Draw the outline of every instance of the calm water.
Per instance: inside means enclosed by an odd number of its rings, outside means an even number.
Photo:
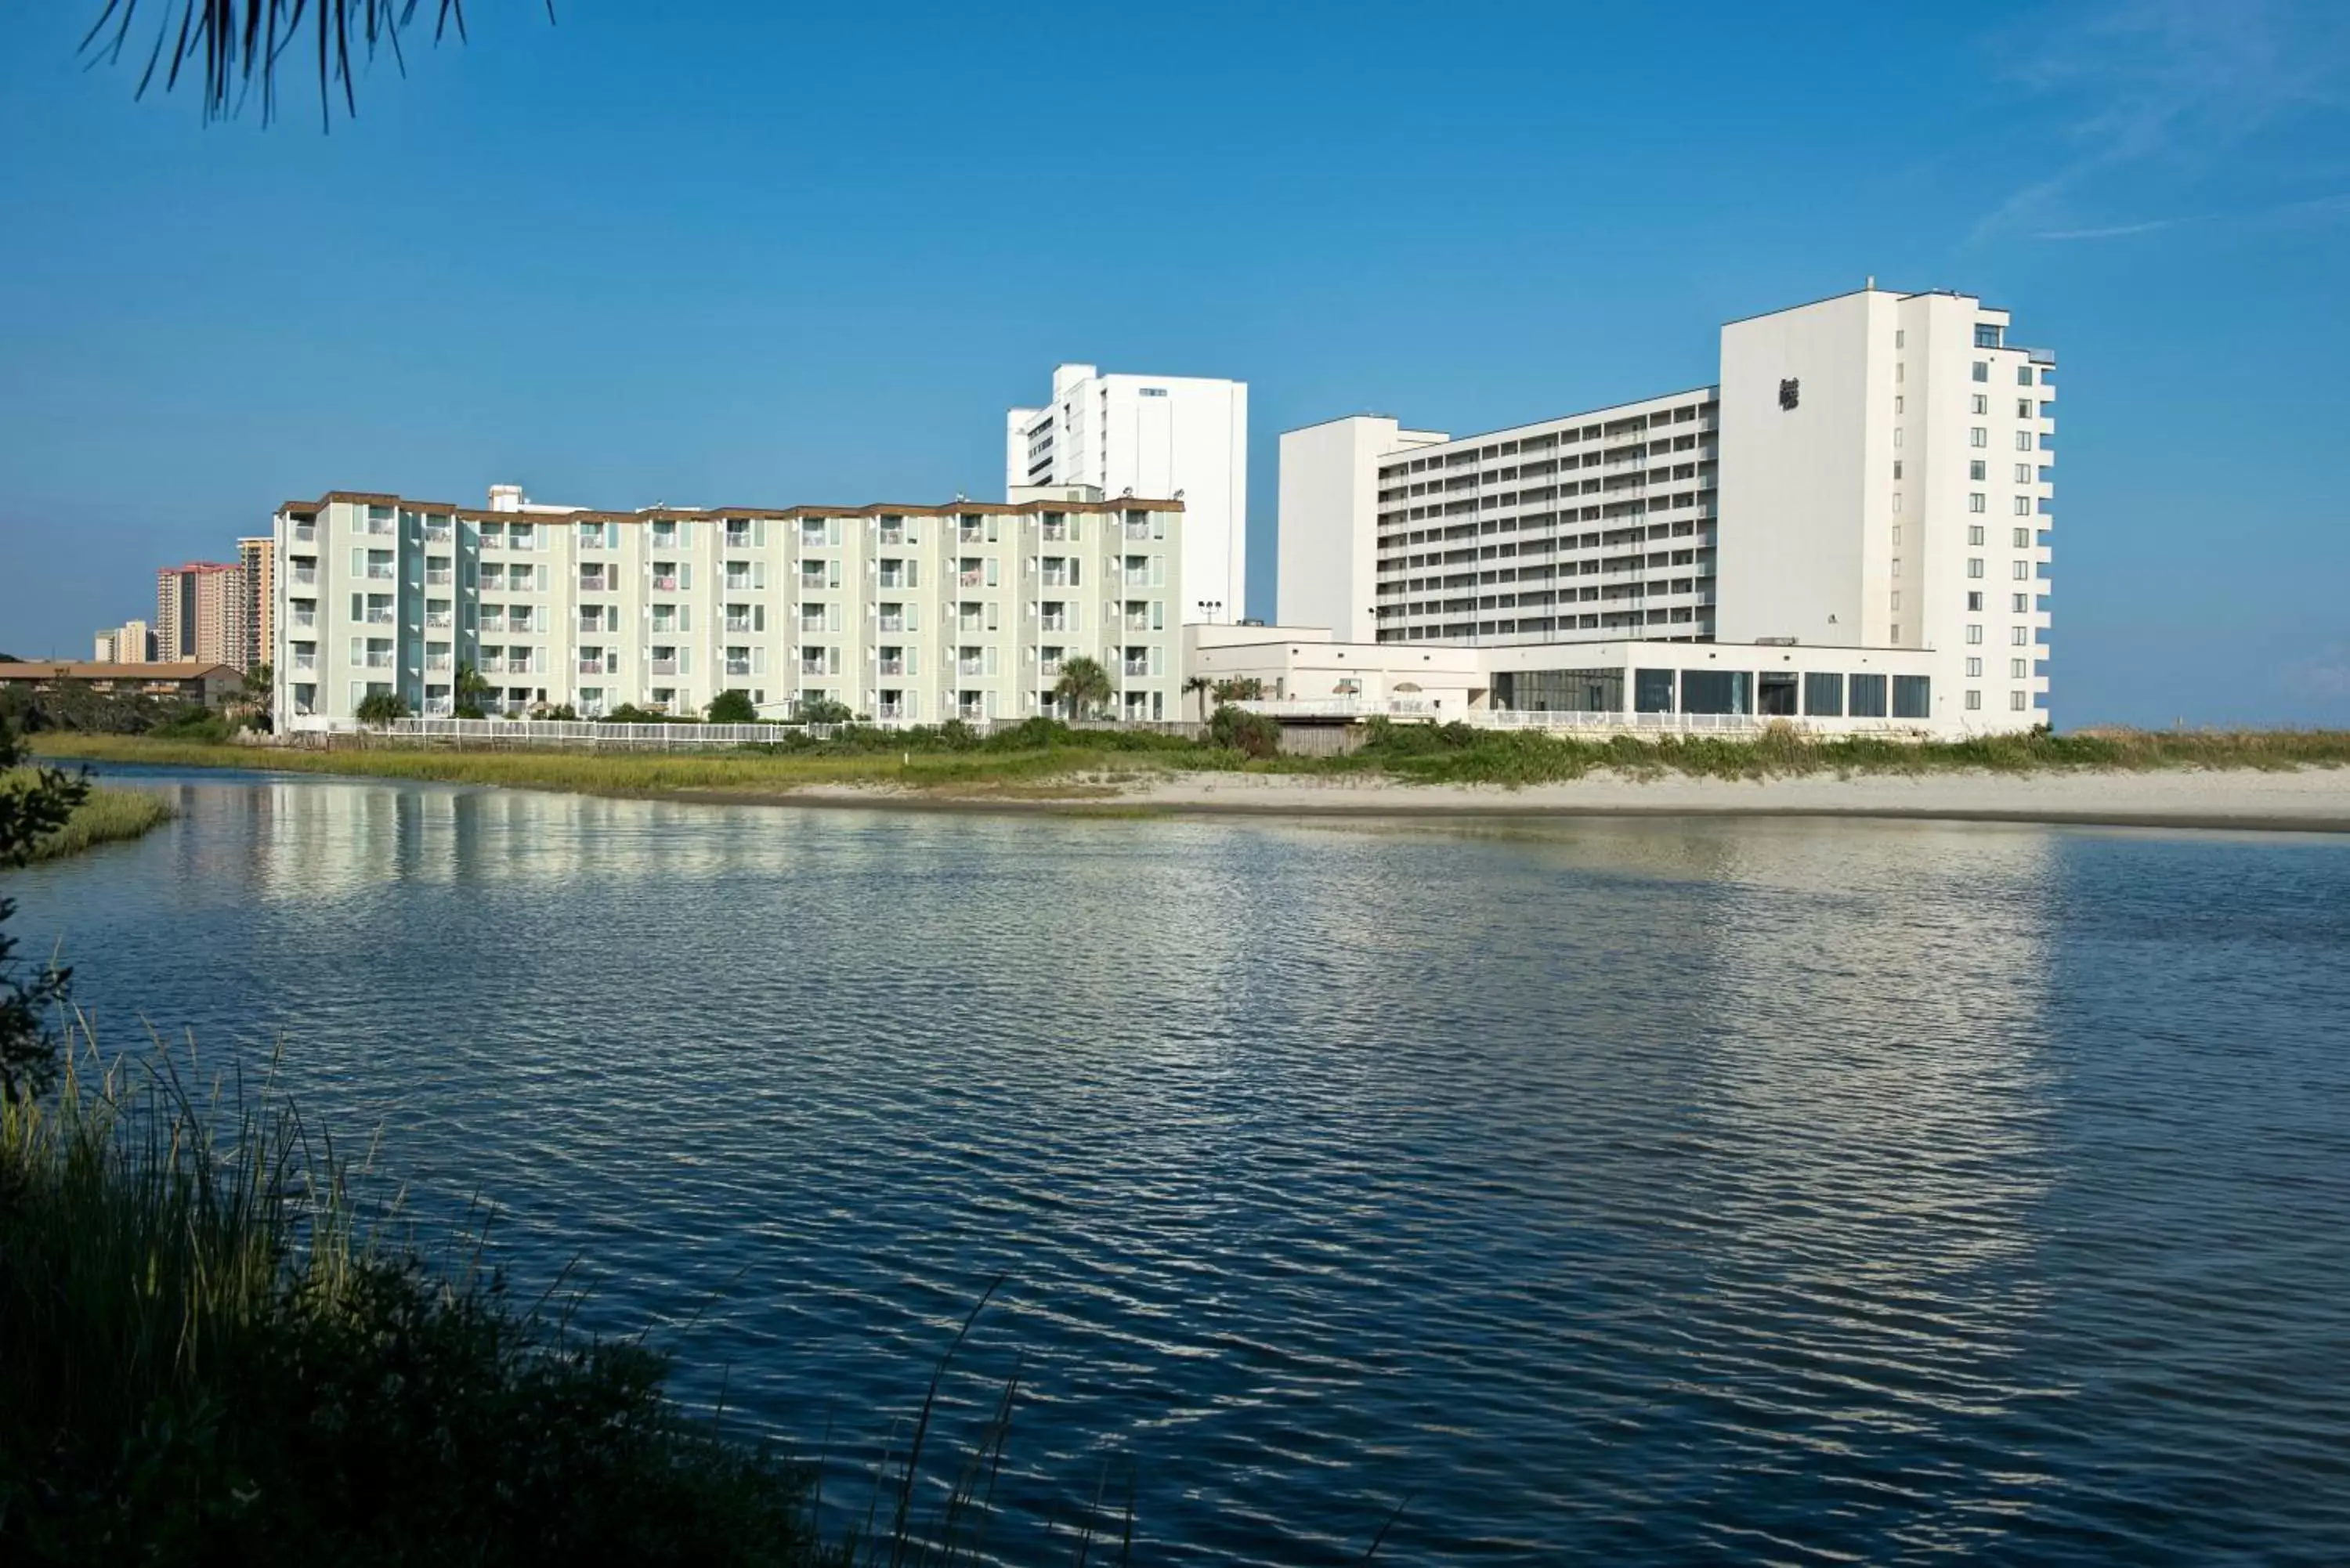
[[[151,840],[11,877],[32,946],[61,937],[110,1040],[191,1028],[213,1066],[284,1040],[287,1075],[307,1107],[352,1135],[382,1128],[380,1160],[428,1215],[494,1197],[502,1259],[531,1285],[580,1256],[599,1324],[671,1324],[702,1394],[813,1452],[831,1428],[831,1496],[862,1509],[874,1454],[990,1280],[1009,1276],[955,1383],[958,1432],[1018,1366],[1008,1558],[1068,1562],[1049,1532],[1132,1474],[1145,1562],[1352,1563],[1407,1497],[1380,1562],[2350,1562],[2350,841],[1945,826],[1637,822],[1517,829],[1001,819],[677,806],[349,782],[149,775],[187,815]]]

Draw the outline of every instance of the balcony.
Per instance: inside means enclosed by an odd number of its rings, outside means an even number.
[[[723,629],[730,633],[750,633],[753,629],[752,620],[746,617],[729,617],[724,619]]]
[[[882,659],[878,660],[877,672],[879,676],[889,677],[902,677],[906,674],[905,660],[901,658],[897,659]]]
[[[1128,678],[1147,678],[1149,674],[1148,659],[1128,659],[1123,661],[1123,673]]]
[[[1149,618],[1147,612],[1135,612],[1129,611],[1124,618],[1124,628],[1132,631],[1147,631],[1151,629],[1149,624]]]
[[[827,574],[819,570],[813,572],[803,572],[799,579],[799,587],[804,591],[822,591],[827,587]]]
[[[967,722],[983,722],[987,719],[983,702],[965,701],[958,705],[957,717]]]
[[[389,670],[394,667],[393,656],[388,652],[369,652],[365,656],[364,662],[365,668],[371,670]]]
[[[964,524],[958,528],[957,541],[959,545],[971,545],[983,543],[983,531],[981,526],[971,524]]]
[[[584,614],[577,620],[576,628],[578,633],[591,635],[602,635],[606,629],[601,616]]]
[[[376,536],[390,536],[396,534],[396,524],[390,517],[380,518],[370,516],[365,521],[364,531],[367,535]]]
[[[1062,660],[1053,658],[1046,658],[1040,660],[1039,670],[1042,677],[1048,679],[1057,678],[1061,669]]]
[[[1146,542],[1151,537],[1149,519],[1138,520],[1129,518],[1124,524],[1124,538],[1128,541]]]
[[[291,542],[299,545],[314,545],[317,536],[315,522],[303,521],[295,524],[291,531]]]
[[[577,660],[577,672],[581,674],[598,675],[615,673],[614,668],[604,659],[599,657],[583,657]]]
[[[747,659],[727,659],[723,666],[724,674],[729,677],[748,677],[752,672],[751,661]]]
[[[497,674],[505,672],[506,663],[502,654],[484,654],[479,665],[479,671],[484,674]]]
[[[751,591],[751,581],[748,572],[738,573],[731,571],[725,576],[724,586],[727,592],[737,593]]]
[[[433,671],[447,670],[452,668],[452,658],[446,653],[428,654],[425,662],[425,670]]]
[[[667,592],[676,592],[678,586],[678,577],[673,575],[656,575],[651,578],[650,585],[653,591]]]
[[[425,576],[425,581],[428,587],[446,587],[453,585],[453,571],[448,567],[428,567]]]
[[[984,572],[981,570],[965,569],[959,573],[959,583],[962,587],[973,588],[984,587]]]
[[[650,673],[655,676],[673,676],[678,673],[679,662],[675,658],[655,659],[650,661]]]
[[[883,632],[895,633],[902,633],[905,629],[905,618],[902,614],[884,614],[878,617],[879,629]]]
[[[363,617],[365,624],[372,625],[390,626],[396,624],[395,615],[390,608],[380,609],[369,608]]]
[[[1069,618],[1065,613],[1061,614],[1047,613],[1040,618],[1041,629],[1047,632],[1062,633],[1070,630]]]
[[[369,563],[365,574],[367,579],[390,582],[398,580],[395,568],[388,564]]]
[[[291,620],[290,625],[294,629],[302,630],[315,629],[317,619],[315,611],[296,611]]]
[[[738,550],[751,547],[752,539],[751,531],[747,524],[730,524],[725,530],[723,538],[725,548]]]
[[[957,674],[965,677],[981,677],[983,671],[983,659],[964,658],[957,660]]]
[[[878,703],[875,711],[877,718],[883,722],[902,721],[910,716],[908,705],[901,701],[884,701]]]
[[[297,673],[308,673],[315,672],[317,666],[316,654],[297,652],[294,657],[292,670]]]
[[[1056,517],[1046,517],[1040,529],[1042,541],[1066,543],[1072,538],[1072,534],[1066,522]]]

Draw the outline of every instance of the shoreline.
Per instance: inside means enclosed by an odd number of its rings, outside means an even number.
[[[118,742],[92,749],[91,763],[427,782],[687,803],[939,813],[1045,814],[1058,816],[1439,820],[1638,817],[1841,818],[2220,831],[2350,834],[2350,767],[2215,768],[2206,767],[2091,768],[2011,773],[1987,769],[1861,773],[1800,772],[1740,780],[1679,772],[1620,772],[1601,767],[1572,780],[1517,784],[1415,782],[1367,771],[1331,774],[1156,767],[1145,756],[1075,762],[1069,771],[939,778],[909,785],[888,776],[774,776],[756,762],[704,771],[685,756],[645,760],[640,780],[616,767],[602,779],[546,776],[537,767],[498,765],[516,753],[423,751],[329,753],[285,753],[261,747],[161,748],[149,757]],[[361,759],[394,757],[394,766],[369,765]]]
[[[2288,773],[2184,771],[2012,776],[1994,774],[1838,777],[1804,776],[1740,782],[1682,776],[1645,779],[1599,773],[1575,782],[1516,786],[1404,783],[1375,776],[1320,780],[1273,774],[1176,774],[1120,784],[1112,794],[1012,796],[904,792],[883,787],[817,785],[775,791],[722,789],[650,792],[639,797],[854,809],[1035,812],[1063,815],[1356,819],[1839,818],[2219,831],[2350,834],[2350,771],[2305,769]]]

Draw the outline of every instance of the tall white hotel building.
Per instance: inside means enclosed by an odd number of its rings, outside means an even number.
[[[1113,501],[1122,496],[1172,497],[1184,503],[1182,622],[1237,622],[1246,612],[1247,384],[1227,379],[1098,373],[1093,365],[1065,364],[1055,368],[1050,405],[1010,410],[1006,421],[1006,487],[1010,500],[1038,487],[1087,486]]]
[[[1486,704],[1526,708],[1550,675],[1584,677],[1583,665],[1641,666],[1636,644],[1697,642],[1773,649],[1873,650],[1872,668],[1895,670],[1893,718],[1925,722],[1942,734],[2027,728],[2045,721],[2053,504],[2054,355],[2010,344],[2010,313],[1962,294],[1883,291],[1867,289],[1724,325],[1718,384],[1461,439],[1364,415],[1286,432],[1281,445],[1278,620],[1285,627],[1327,627],[1339,643],[1460,646],[1482,649]],[[1802,717],[1850,717],[1826,675],[1796,691],[1791,677],[1748,687],[1735,711]],[[1617,644],[1609,659],[1583,659],[1561,644]],[[1671,707],[1668,679],[1636,700]],[[1814,670],[1833,659],[1809,652],[1782,659]],[[1688,652],[1648,664],[1689,665]]]

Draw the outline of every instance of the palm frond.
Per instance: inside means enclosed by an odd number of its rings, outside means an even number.
[[[357,115],[355,65],[363,67],[383,49],[404,78],[408,67],[401,34],[413,28],[421,0],[106,0],[78,47],[88,66],[117,64],[142,26],[151,25],[152,36],[133,96],[142,99],[158,82],[166,93],[177,88],[184,73],[192,83],[201,78],[200,102],[204,121],[234,118],[255,100],[262,124],[272,123],[279,110],[277,82],[280,57],[307,34],[314,45],[322,129],[329,127],[338,95],[347,117]],[[463,0],[436,0],[431,39],[436,47],[452,27],[459,44],[469,41]],[[555,20],[553,0],[544,0],[550,24]]]

